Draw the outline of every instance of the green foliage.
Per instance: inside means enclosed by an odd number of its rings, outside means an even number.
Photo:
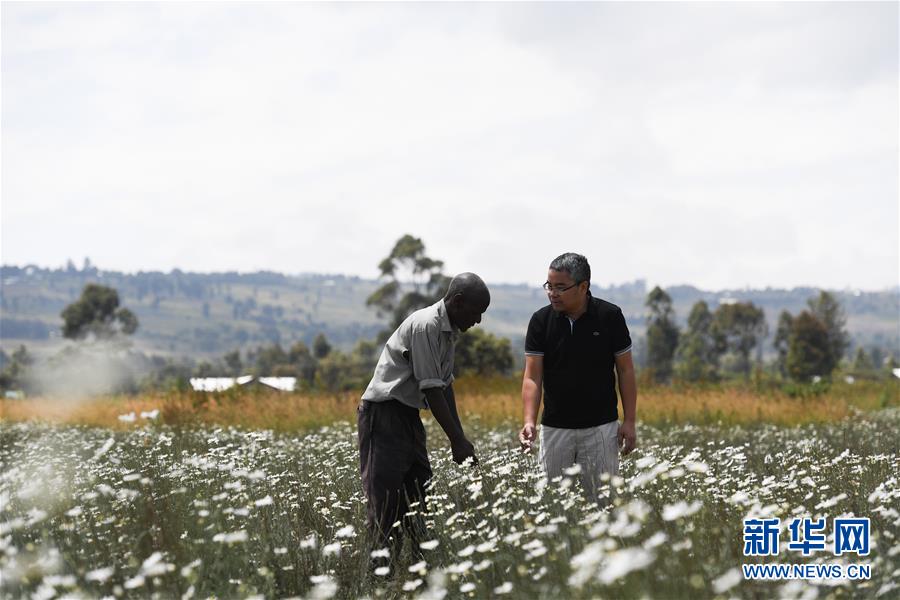
[[[899,367],[900,367],[900,364],[892,353],[889,357],[885,364],[885,372],[889,377],[893,377],[893,371]]]
[[[869,355],[863,347],[859,347],[856,352],[852,366],[852,371],[855,376],[860,377],[873,376],[875,371],[875,366]]]
[[[820,381],[806,382],[802,383],[798,382],[787,382],[783,384],[782,388],[785,393],[792,398],[809,399],[824,395],[830,391],[831,385],[826,379]]]
[[[443,262],[429,258],[425,253],[425,246],[421,239],[408,234],[398,239],[390,254],[379,263],[379,270],[385,283],[367,298],[366,305],[376,307],[379,316],[391,315],[390,326],[381,333],[379,340],[384,341],[409,314],[421,308],[427,307],[443,297],[450,280],[442,271]],[[401,295],[402,286],[401,281],[405,276],[409,278],[413,289]]]
[[[3,352],[4,359],[2,369],[0,372],[0,391],[25,388],[27,370],[34,363],[34,359],[27,349],[24,345],[20,345],[8,358]]]
[[[849,337],[846,330],[846,319],[843,308],[833,295],[825,291],[820,291],[818,295],[807,302],[809,309],[802,312],[795,318],[785,311],[781,314],[775,341],[775,346],[779,353],[779,360],[778,364],[782,371],[796,381],[805,382],[816,376],[829,378],[840,363],[849,345]],[[865,376],[874,370],[874,365],[862,347],[857,353],[852,369],[855,375]]]
[[[793,320],[788,352],[786,360],[786,367],[790,377],[797,381],[805,382],[811,380],[815,376],[828,377],[836,366],[830,351],[828,333],[825,324],[809,311],[804,311]]]
[[[332,347],[323,333],[319,333],[315,338],[313,342],[313,354],[315,358],[320,360],[324,358],[332,351]]]
[[[273,376],[286,377],[296,377],[298,381],[297,391],[316,389],[330,392],[364,388],[370,378],[376,362],[378,348],[374,341],[360,340],[350,353],[345,353],[333,348],[324,335],[320,333],[315,344],[319,349],[319,357],[302,342],[296,342],[286,351],[279,343],[258,347],[246,355],[246,360],[242,359],[240,350],[231,351],[217,361],[203,361],[193,368],[193,377],[204,377],[241,376],[249,373],[259,377]]]
[[[218,368],[209,361],[201,361],[196,367],[194,371],[194,376],[201,378],[215,377],[222,376]]]
[[[376,363],[375,344],[366,340],[361,340],[356,346],[351,353],[347,354],[337,351],[333,351],[318,360],[315,377],[315,385],[317,389],[326,390],[331,392],[351,390],[363,390],[369,382]]]
[[[721,354],[730,353],[734,359],[732,368],[749,380],[752,369],[750,355],[753,349],[757,347],[767,333],[767,327],[764,312],[751,302],[735,302],[728,304],[721,304],[716,310],[713,316],[712,330],[716,343],[717,351]]]
[[[510,341],[506,338],[498,337],[479,328],[474,328],[461,334],[456,344],[454,368],[456,375],[465,374],[476,374],[481,376],[498,375],[509,375],[513,365],[513,359]]]
[[[682,336],[676,353],[677,363],[676,373],[680,379],[692,382],[715,381],[718,376],[718,354],[716,350],[715,340],[712,334],[712,323],[713,317],[706,302],[701,300],[695,303],[688,318],[688,328],[686,334]]]
[[[141,381],[141,389],[146,392],[157,390],[161,390],[177,392],[184,392],[190,389],[189,380],[192,375],[192,365],[184,361],[179,361],[169,358],[154,356],[151,360],[152,367],[150,371]]]
[[[255,364],[253,370],[253,374],[259,376],[274,376],[276,369],[282,366],[293,366],[289,360],[289,356],[280,345],[277,343],[267,347],[259,347],[253,356]],[[284,373],[284,369],[279,369],[280,373]]]
[[[84,339],[92,336],[98,339],[109,339],[120,333],[130,335],[138,329],[138,319],[129,309],[119,307],[119,296],[115,289],[97,284],[90,283],[85,286],[79,299],[65,308],[60,315],[64,319],[63,336],[72,339]]]
[[[223,362],[226,368],[226,374],[235,377],[242,375],[243,365],[239,350],[235,350],[224,355]]]
[[[297,342],[291,346],[288,355],[288,362],[295,367],[297,376],[308,386],[313,385],[317,362],[308,348],[303,342]]]
[[[649,310],[647,330],[647,367],[651,369],[656,382],[668,381],[671,377],[673,370],[673,360],[678,346],[679,332],[675,319],[671,298],[664,290],[657,286],[648,294],[646,305]]]
[[[26,367],[31,365],[34,363],[34,359],[27,349],[24,345],[20,345],[13,353],[11,356],[11,362]]]
[[[790,337],[793,325],[793,317],[788,311],[783,310],[779,315],[773,344],[777,352],[776,365],[776,369],[783,377],[787,375],[787,357],[790,341]]]
[[[95,267],[83,272],[79,269],[1,266],[0,309],[3,313],[2,344],[8,353],[20,343],[44,349],[58,349],[64,338],[51,336],[63,325],[59,315],[66,306],[77,299],[86,283],[95,282],[117,289],[121,304],[136,313],[141,323],[133,338],[140,347],[153,354],[211,359],[235,348],[245,351],[257,345],[279,341],[285,346],[300,338],[310,345],[317,332],[324,332],[335,347],[350,348],[359,338],[375,338],[388,322],[365,308],[366,298],[383,283],[336,274],[287,276],[269,272],[235,273],[146,272],[124,273],[103,269],[101,279]],[[864,345],[882,376],[886,356],[900,348],[900,331],[897,326],[898,290],[874,292],[832,292],[846,312],[855,347]],[[524,325],[545,296],[526,286],[492,284],[491,331],[511,338],[517,349],[516,337],[524,335]],[[635,357],[645,364],[644,321],[633,317],[643,314],[648,288],[639,280],[627,284],[603,287],[594,281],[591,292],[623,308],[635,343]],[[794,315],[806,308],[808,299],[819,294],[818,288],[743,290],[738,295],[764,309],[774,329],[778,314],[785,309]],[[672,286],[665,289],[672,296],[674,313],[686,317],[697,300],[706,299],[714,311],[711,293],[689,286]],[[199,319],[204,301],[210,305],[210,319]],[[401,294],[413,288],[404,284]],[[281,334],[279,340],[272,336],[274,330]],[[516,351],[516,362],[523,359]],[[372,260],[375,267],[380,256]]]
[[[340,352],[335,352],[319,360],[317,366],[315,377],[315,387],[319,389],[334,391],[345,389],[345,387],[352,388],[354,384],[348,376],[351,365],[351,360],[349,356]]]
[[[849,337],[846,330],[846,318],[843,308],[833,295],[825,291],[820,291],[819,295],[815,298],[808,300],[809,310],[824,324],[827,334],[827,347],[831,356],[830,360],[835,366],[839,364],[849,346]]]

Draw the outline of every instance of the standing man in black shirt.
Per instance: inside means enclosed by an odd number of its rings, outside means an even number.
[[[635,425],[637,392],[631,350],[631,338],[621,310],[618,306],[592,296],[590,292],[590,267],[585,256],[567,252],[551,262],[545,287],[551,304],[534,313],[528,326],[525,347],[526,360],[522,391],[525,423],[518,436],[524,448],[530,448],[537,439],[536,423],[543,392],[544,406],[541,422],[540,460],[548,478],[552,479],[574,465],[579,465],[581,482],[589,499],[599,501],[600,478],[603,473],[618,474],[618,453],[629,454],[636,445]],[[616,382],[622,399],[624,419],[621,425],[618,421]]]

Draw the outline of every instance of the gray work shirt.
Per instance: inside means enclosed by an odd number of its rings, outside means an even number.
[[[387,341],[377,363],[373,377],[362,396],[362,400],[375,402],[394,399],[414,408],[427,408],[423,390],[431,388],[447,388],[453,381],[454,350],[459,331],[450,323],[443,299],[430,306],[419,310],[405,319]]]

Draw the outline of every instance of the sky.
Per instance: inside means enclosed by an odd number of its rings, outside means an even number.
[[[639,279],[665,286],[689,284],[708,289],[814,286],[835,289],[882,290],[900,284],[900,157],[898,3],[396,3],[2,3],[0,251],[3,264],[55,267],[87,258],[105,270],[276,271],[287,273],[340,273],[372,278],[397,239],[407,233],[423,239],[429,256],[443,260],[447,274],[473,270],[490,283],[543,283],[551,259],[568,250],[588,256],[596,285],[615,285]]]

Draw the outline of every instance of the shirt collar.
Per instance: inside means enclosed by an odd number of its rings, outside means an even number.
[[[444,300],[442,299],[435,304],[441,323],[441,331],[448,332],[452,334],[458,333],[458,329],[450,322],[448,313],[447,312]]]

